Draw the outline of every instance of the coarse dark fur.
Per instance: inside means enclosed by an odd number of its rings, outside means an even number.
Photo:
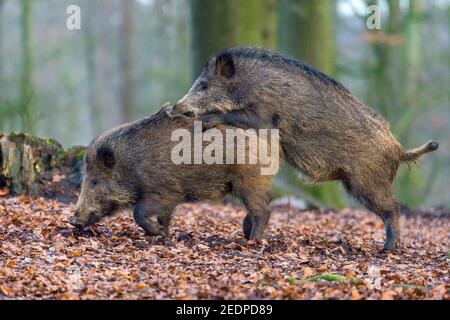
[[[402,162],[415,160],[421,155],[437,149],[439,144],[431,141],[418,148],[406,151],[392,134],[388,124],[383,118],[352,95],[344,86],[325,74],[295,59],[262,48],[240,47],[226,50],[210,58],[199,77],[184,98],[179,101],[175,107],[175,112],[191,116],[201,116],[206,128],[222,123],[244,128],[280,128],[280,142],[287,162],[307,175],[312,181],[319,182],[340,179],[348,192],[383,219],[386,230],[385,249],[393,249],[399,242],[399,206],[393,193],[392,184],[399,166]]]
[[[85,156],[85,173],[79,198],[71,223],[79,228],[83,228],[96,222],[102,218],[113,214],[121,209],[134,208],[134,220],[150,235],[161,235],[168,238],[170,217],[173,210],[179,203],[209,200],[220,200],[227,194],[233,194],[242,199],[249,212],[243,223],[244,234],[247,239],[261,238],[269,217],[268,205],[271,199],[270,190],[272,176],[260,174],[260,164],[192,164],[173,164],[171,157],[171,151],[178,141],[171,141],[171,134],[175,129],[184,128],[192,131],[194,119],[186,117],[171,118],[168,106],[154,115],[110,130],[100,135],[88,146]],[[223,133],[227,126],[217,126]],[[159,224],[151,220],[156,214]]]

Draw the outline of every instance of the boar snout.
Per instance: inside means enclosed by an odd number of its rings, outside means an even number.
[[[99,220],[100,218],[94,213],[96,212],[91,212],[85,215],[80,215],[79,211],[76,211],[74,216],[70,219],[69,223],[73,226],[81,230],[93,224]]]
[[[76,217],[74,216],[70,219],[69,223],[73,226],[80,230],[84,229],[84,225],[79,222],[78,221]]]
[[[182,115],[190,117],[195,117],[195,114],[184,102],[180,101],[173,107],[172,115]]]

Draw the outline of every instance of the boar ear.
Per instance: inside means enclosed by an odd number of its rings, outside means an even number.
[[[96,160],[101,162],[103,164],[108,168],[110,169],[114,167],[115,163],[115,157],[113,152],[109,146],[100,146],[96,154]]]
[[[234,76],[235,72],[235,67],[232,55],[229,53],[223,53],[216,58],[216,69],[215,71],[216,75],[222,76],[228,79],[232,78]]]

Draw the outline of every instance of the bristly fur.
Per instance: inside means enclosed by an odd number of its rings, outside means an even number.
[[[295,69],[308,75],[324,84],[329,85],[345,92],[350,93],[350,91],[343,85],[331,77],[327,75],[310,65],[300,60],[294,58],[290,56],[278,53],[265,48],[255,47],[236,47],[234,48],[227,49],[212,57],[211,59],[215,59],[226,54],[230,54],[235,58],[254,60],[266,63],[268,67],[287,68]]]
[[[119,209],[133,209],[133,215],[137,224],[141,226],[148,235],[160,235],[168,238],[169,233],[168,228],[173,210],[179,203],[210,200],[219,200],[229,193],[241,198],[249,211],[249,216],[244,223],[244,236],[249,239],[261,238],[270,214],[268,207],[270,201],[268,196],[272,179],[271,175],[261,175],[261,168],[266,164],[227,164],[224,158],[223,164],[202,165],[174,164],[172,157],[172,151],[180,142],[171,140],[174,130],[185,129],[193,132],[195,119],[188,117],[171,117],[164,108],[156,114],[109,130],[97,137],[88,147],[85,154],[86,170],[76,210],[74,224],[83,227],[95,222]],[[221,134],[232,127],[220,126]],[[158,215],[159,226],[152,219],[153,215]]]
[[[437,144],[432,142],[412,150],[406,150],[393,135],[386,120],[351,94],[344,86],[331,77],[296,59],[263,48],[247,47],[239,47],[226,50],[210,58],[199,77],[185,97],[176,104],[175,109],[184,114],[190,113],[199,116],[204,116],[200,119],[210,127],[223,123],[244,129],[275,128],[280,129],[280,142],[286,161],[316,182],[335,180],[341,181],[349,193],[381,217],[385,223],[387,236],[385,244],[386,249],[393,249],[399,241],[398,204],[393,192],[392,184],[400,164],[414,160],[426,153],[437,149]]]

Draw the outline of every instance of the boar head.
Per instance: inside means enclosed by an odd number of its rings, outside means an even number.
[[[132,189],[126,182],[131,180],[127,174],[127,170],[121,167],[115,154],[112,147],[101,143],[93,143],[88,148],[84,160],[84,172],[80,195],[75,210],[75,214],[71,219],[70,223],[75,226],[81,229],[93,224],[105,217],[110,216],[119,210],[127,208],[131,206],[135,199]]]
[[[210,59],[204,67],[202,72],[186,95],[175,105],[174,110],[175,114],[183,114],[189,116],[197,116],[209,113],[226,113],[238,109],[240,103],[242,87],[237,76],[235,63],[231,53],[224,53]]]

